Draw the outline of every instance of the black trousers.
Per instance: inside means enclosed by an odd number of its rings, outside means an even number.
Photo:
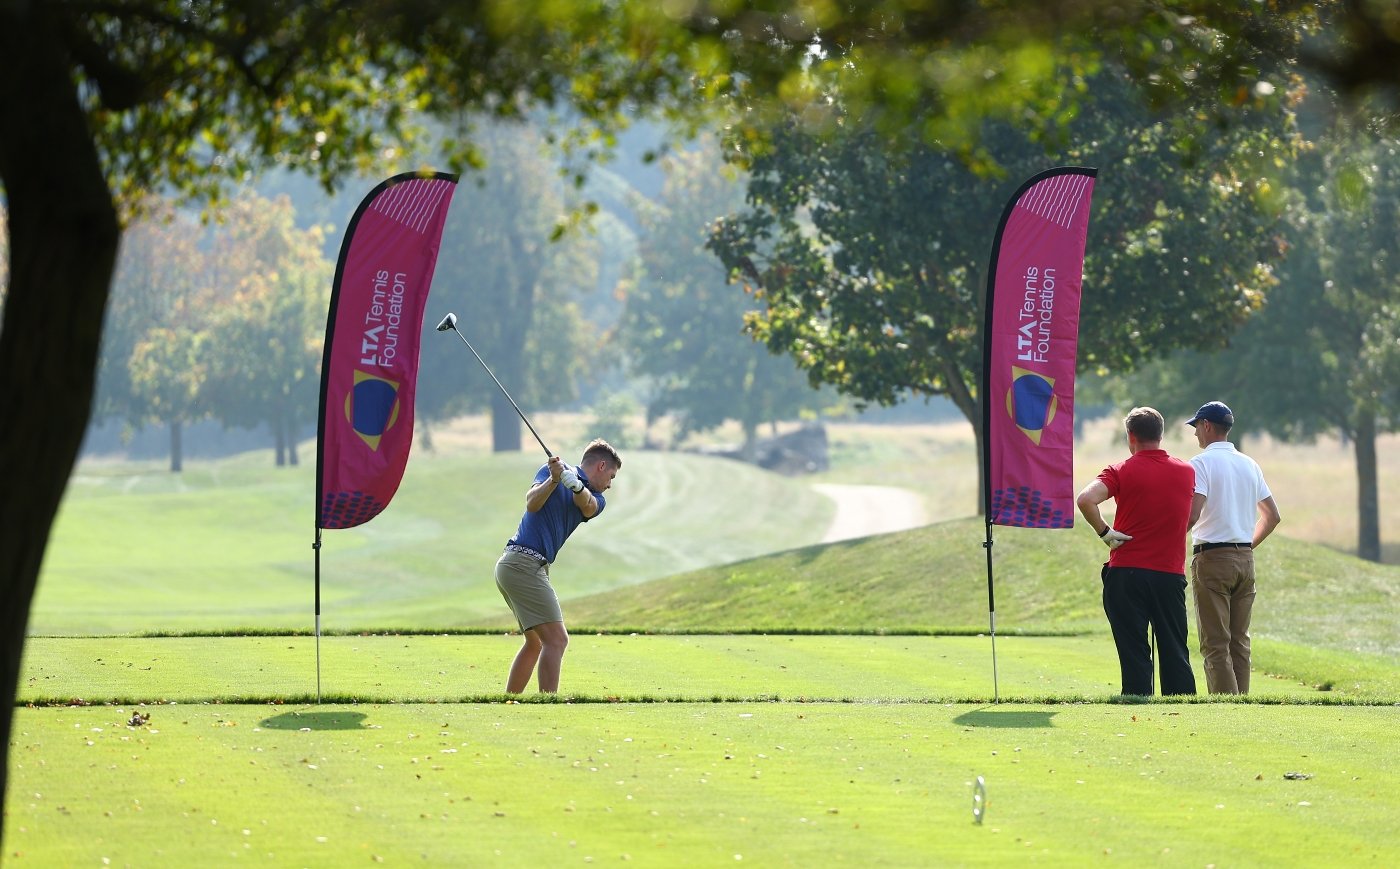
[[[1186,581],[1183,574],[1174,574],[1139,568],[1118,568],[1105,565],[1102,572],[1104,609],[1110,625],[1119,657],[1123,694],[1145,696],[1153,694],[1153,660],[1146,630],[1150,624],[1155,634],[1158,649],[1161,695],[1196,694],[1196,688],[1187,645]]]

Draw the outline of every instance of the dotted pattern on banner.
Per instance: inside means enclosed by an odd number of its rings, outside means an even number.
[[[339,529],[352,527],[367,522],[384,510],[387,504],[362,491],[326,493],[323,497],[321,508],[321,528],[326,529]]]
[[[1053,503],[1038,490],[1033,490],[1026,486],[998,489],[993,492],[991,511],[995,524],[1034,528],[1059,529],[1072,527],[1072,517],[1063,510],[1054,508]]]

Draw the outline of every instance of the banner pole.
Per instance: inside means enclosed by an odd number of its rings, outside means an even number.
[[[320,591],[320,561],[322,529],[318,526],[316,530],[316,538],[313,547],[315,554],[315,581],[314,604],[316,670],[317,704],[321,704],[321,670],[320,639],[321,631],[320,620],[321,614]]]
[[[994,594],[992,549],[993,545],[992,522],[989,518],[986,522],[986,538],[983,544],[986,551],[988,598],[989,602],[989,621],[993,669],[994,689],[994,703],[999,703],[999,692],[996,647],[996,628]]]

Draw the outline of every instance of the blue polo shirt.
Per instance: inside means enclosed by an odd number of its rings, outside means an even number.
[[[540,553],[552,564],[565,541],[581,523],[586,521],[579,507],[573,503],[573,494],[561,484],[556,486],[543,507],[537,512],[525,511],[515,534],[507,543],[528,547]],[[548,464],[540,468],[534,478],[534,484],[541,483],[550,477]],[[600,515],[606,505],[602,493],[593,492],[598,504],[598,511],[594,516]],[[574,468],[579,477],[587,485],[587,477],[580,468]]]

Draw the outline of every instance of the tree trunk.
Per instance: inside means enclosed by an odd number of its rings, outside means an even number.
[[[985,519],[987,515],[986,507],[988,499],[987,485],[988,481],[988,469],[986,465],[987,456],[984,446],[984,440],[986,435],[980,415],[973,424],[974,434],[974,445],[978,477],[976,515]]]
[[[297,443],[295,414],[291,411],[286,402],[281,402],[279,406],[276,424],[281,434],[286,456],[286,465],[293,467],[298,466]]]
[[[275,451],[275,467],[282,467],[286,465],[286,434],[282,419],[279,414],[270,421],[270,427],[274,433]]]
[[[1354,445],[1358,490],[1358,556],[1364,559],[1379,563],[1381,555],[1376,440],[1376,416],[1374,410],[1363,410],[1358,414]]]
[[[520,451],[522,442],[522,427],[519,417],[510,402],[500,390],[496,390],[492,402],[492,426],[493,452]]]
[[[52,524],[77,457],[91,412],[103,319],[120,238],[117,214],[74,87],[66,50],[48,16],[49,5],[4,4],[0,13],[0,54],[8,67],[0,80],[0,114],[6,129],[0,137],[0,183],[4,184],[9,212],[10,283],[0,330],[0,455],[0,623],[4,670],[0,675],[0,749],[8,753],[24,642],[33,595]],[[9,762],[0,763],[0,793],[3,797]]]
[[[757,455],[758,424],[748,419],[740,421],[743,434],[743,441],[740,452],[742,460],[751,464],[756,464]]]
[[[523,349],[532,316],[533,305],[527,302],[518,302],[511,307],[515,315],[504,318],[501,329],[502,339],[498,352],[499,359],[493,361],[490,368],[506,389],[518,394],[525,379],[524,353]],[[493,452],[513,452],[522,450],[522,426],[520,417],[509,397],[492,382],[492,428]]]
[[[508,276],[507,302],[495,311],[500,323],[497,356],[489,367],[512,394],[518,396],[525,381],[524,348],[533,319],[536,286],[544,261],[544,252],[529,244],[516,227],[508,227],[505,233],[505,242],[513,253],[512,267]],[[519,416],[509,400],[498,388],[492,399],[492,422],[493,452],[521,451],[522,427]]]
[[[974,396],[972,392],[966,385],[968,380],[980,376],[973,371],[965,375],[955,362],[945,360],[943,375],[947,385],[946,393],[973,428],[975,445],[977,454],[979,481],[979,493],[974,515],[985,516],[986,495],[984,491],[987,475],[983,463],[982,401],[987,399],[983,396]],[[945,346],[939,349],[946,360],[951,360],[951,351]]]
[[[183,469],[182,423],[178,419],[169,421],[170,451],[170,472],[179,474]]]

